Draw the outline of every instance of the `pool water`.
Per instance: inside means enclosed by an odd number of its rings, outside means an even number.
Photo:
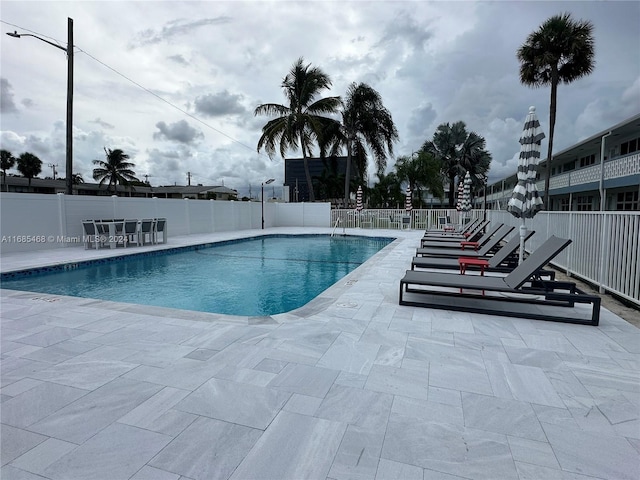
[[[286,312],[301,307],[356,268],[394,239],[387,238],[347,237],[331,237],[327,235],[300,235],[259,237],[175,253],[149,256],[136,256],[106,263],[81,267],[76,269],[3,280],[3,288],[191,310],[245,316],[262,316]]]

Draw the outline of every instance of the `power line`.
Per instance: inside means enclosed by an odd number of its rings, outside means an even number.
[[[165,103],[210,129],[226,137],[235,143],[253,151],[253,148],[243,143],[222,131],[210,125],[187,111],[165,99],[159,95],[113,68],[82,49],[76,45],[74,45],[74,52],[77,50],[118,75]],[[59,44],[61,43],[54,38],[2,20],[0,22],[44,37],[49,38]],[[255,152],[260,155],[265,156],[261,152]]]

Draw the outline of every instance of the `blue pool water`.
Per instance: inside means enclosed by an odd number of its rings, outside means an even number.
[[[139,255],[63,271],[33,275],[16,275],[15,279],[3,274],[2,288],[166,307],[215,313],[250,316],[268,315],[286,312],[302,306],[357,267],[393,240],[389,238],[345,237],[331,237],[327,235],[305,235],[301,236],[266,236],[191,249],[169,254]]]

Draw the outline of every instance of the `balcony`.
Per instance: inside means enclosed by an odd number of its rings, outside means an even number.
[[[599,182],[601,174],[601,165],[597,164],[589,167],[577,169],[570,172],[552,176],[550,180],[550,191],[553,196],[555,190],[556,190]],[[640,152],[634,152],[634,153],[616,158],[605,162],[604,167],[604,181],[636,175],[640,175]],[[512,188],[498,192],[494,192],[487,196],[488,201],[504,200],[511,196]],[[539,191],[544,191],[544,180],[540,180],[536,184]]]

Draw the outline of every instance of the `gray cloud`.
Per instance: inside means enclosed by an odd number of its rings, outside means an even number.
[[[189,65],[189,62],[185,59],[183,55],[179,54],[175,54],[177,55],[172,55],[167,57],[167,59],[171,60],[177,63],[184,65]]]
[[[14,97],[13,88],[7,79],[3,78],[0,78],[0,112],[5,113],[16,113],[18,110],[16,106],[14,101]]]
[[[114,127],[114,125],[110,124],[109,123],[102,120],[98,117],[94,120],[89,122],[90,123],[94,123],[99,125],[103,128],[109,129],[113,129]]]
[[[156,123],[156,127],[160,130],[152,135],[155,140],[165,140],[174,141],[186,144],[193,144],[198,140],[204,138],[204,134],[195,128],[190,126],[186,120],[181,120],[172,124],[168,125],[163,121]]]
[[[130,43],[130,48],[159,43],[170,38],[178,35],[191,34],[196,29],[204,26],[225,24],[231,22],[231,17],[224,16],[213,18],[206,18],[190,22],[183,19],[172,20],[164,25],[160,30],[148,29],[142,31],[137,34],[137,38]]]
[[[231,114],[242,114],[246,112],[245,108],[242,104],[243,96],[238,94],[232,94],[225,90],[214,94],[209,94],[196,97],[194,105],[197,112],[210,117],[216,117]]]

